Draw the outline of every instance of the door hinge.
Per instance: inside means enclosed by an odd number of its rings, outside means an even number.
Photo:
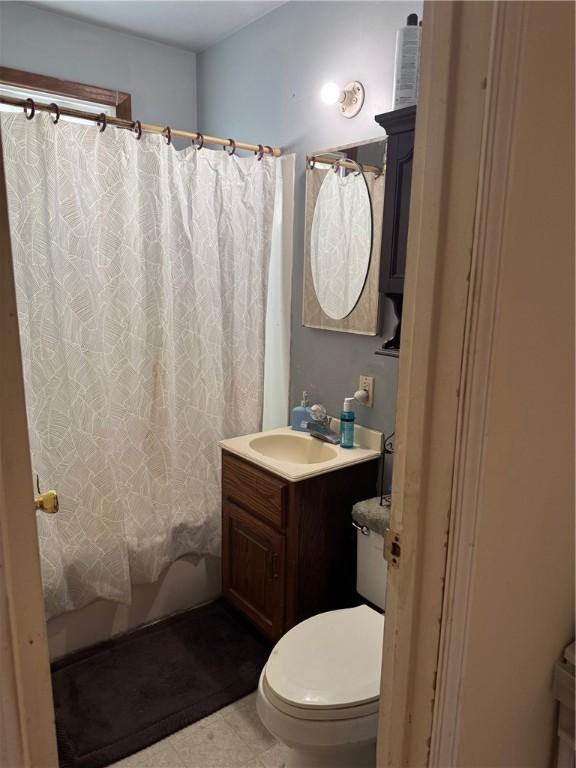
[[[400,534],[390,528],[386,528],[384,535],[384,558],[392,567],[399,567],[401,556],[401,538]]]

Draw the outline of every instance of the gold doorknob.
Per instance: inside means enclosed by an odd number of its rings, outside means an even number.
[[[41,494],[35,496],[35,509],[43,511],[47,513],[54,513],[58,512],[59,506],[59,501],[57,492],[54,490],[49,490]]]

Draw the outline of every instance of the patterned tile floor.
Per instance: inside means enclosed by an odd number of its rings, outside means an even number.
[[[286,749],[271,736],[262,725],[256,711],[256,694],[254,693],[191,725],[148,748],[114,764],[109,768],[284,768]]]

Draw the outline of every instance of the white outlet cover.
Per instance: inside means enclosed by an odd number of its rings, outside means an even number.
[[[367,407],[372,407],[374,399],[374,377],[363,375],[361,375],[359,379],[359,389],[367,390],[369,396],[368,401],[364,404],[366,408]]]

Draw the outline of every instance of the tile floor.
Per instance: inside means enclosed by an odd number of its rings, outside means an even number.
[[[109,768],[283,768],[285,760],[285,749],[263,728],[256,711],[256,694],[254,693],[191,725],[148,748],[114,764]]]

